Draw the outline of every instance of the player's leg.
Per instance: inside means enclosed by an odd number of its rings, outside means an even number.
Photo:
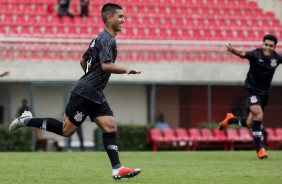
[[[109,106],[107,102],[106,102],[102,104],[92,104],[92,105],[91,109],[95,109],[95,112],[90,113],[90,118],[95,121],[98,126],[103,132],[103,138],[104,146],[110,160],[112,167],[112,176],[114,179],[129,178],[133,177],[139,174],[142,171],[139,169],[134,169],[125,167],[120,163],[118,151],[118,146],[116,142],[116,135],[117,127],[113,113]]]
[[[253,118],[252,113],[249,113],[249,115],[247,119],[247,123],[246,121],[247,126],[245,126],[251,129],[253,126]]]
[[[125,167],[121,164],[119,160],[118,147],[116,143],[116,133],[117,129],[114,117],[112,116],[100,116],[95,118],[95,121],[98,126],[103,130],[103,136],[104,146],[112,165],[112,177],[115,179],[127,178],[131,178],[139,174],[142,171],[139,169],[134,169]]]
[[[250,106],[250,111],[252,115],[253,120],[252,131],[254,139],[254,141],[256,148],[258,158],[262,159],[267,158],[267,155],[264,149],[263,147],[262,149],[261,142],[262,131],[261,126],[262,128],[263,111],[260,105],[254,105]]]
[[[76,131],[77,127],[69,121],[69,120],[65,115],[64,120],[64,122],[62,122],[56,119],[52,118],[44,118],[32,117],[32,115],[29,111],[25,111],[20,117],[15,119],[10,125],[9,130],[12,132],[22,127],[33,127],[38,128],[42,130],[48,131],[62,136],[66,136],[66,137],[71,135]]]
[[[64,114],[64,118],[63,122],[53,118],[44,118],[32,117],[32,116],[31,112],[27,111],[24,112],[20,117],[15,119],[10,125],[9,129],[10,131],[14,131],[22,127],[34,127],[47,131],[52,132],[59,135],[67,137],[73,134],[85,119],[87,115],[86,113],[82,112],[84,108],[83,103],[84,105],[84,99],[74,95],[71,95],[71,96],[67,105],[66,110],[66,114]]]
[[[263,147],[266,148],[267,148],[268,144],[267,139],[268,141],[268,133],[262,126],[262,130],[263,142]]]
[[[220,123],[219,124],[219,130],[222,130],[228,126],[232,124],[238,125],[244,127],[250,128],[249,123],[250,120],[251,113],[250,112],[248,117],[237,117],[235,116],[231,113],[227,113],[227,114],[224,120]],[[249,107],[249,97],[253,94],[248,91],[246,91],[246,100]]]
[[[237,117],[235,116],[231,113],[227,113],[227,114],[224,120],[220,123],[219,124],[219,130],[222,130],[228,126],[232,124],[238,125],[243,127],[247,127],[249,128],[248,124],[247,123],[247,119],[249,118],[243,117]]]

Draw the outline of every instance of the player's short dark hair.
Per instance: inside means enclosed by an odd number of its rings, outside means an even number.
[[[265,40],[269,40],[274,41],[275,46],[278,42],[277,37],[273,35],[269,34],[267,36],[266,34],[263,38],[263,43]]]
[[[115,11],[118,9],[122,10],[122,7],[117,4],[112,3],[109,3],[105,4],[102,8],[101,13],[103,22],[105,23],[107,21],[107,17],[109,14],[112,15],[117,12]]]

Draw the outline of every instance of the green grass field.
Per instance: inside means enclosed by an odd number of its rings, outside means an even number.
[[[226,151],[206,151],[188,152],[184,151],[174,152],[162,152],[120,152],[120,159],[125,166],[134,167],[138,167],[142,169],[141,174],[132,179],[113,180],[111,176],[111,167],[105,152],[58,152],[12,153],[8,152],[0,153],[0,184],[12,184],[16,183],[23,184],[97,184],[120,183],[151,184],[234,184],[282,184],[282,151],[268,151],[269,157],[266,161],[257,159],[254,151]]]

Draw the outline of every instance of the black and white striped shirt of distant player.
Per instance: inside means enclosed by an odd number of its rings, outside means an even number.
[[[139,174],[142,171],[138,168],[134,169],[125,167],[119,162],[118,148],[116,141],[116,135],[117,127],[113,113],[106,100],[103,91],[109,80],[111,73],[118,74],[140,74],[141,71],[117,65],[115,63],[117,56],[117,47],[115,38],[118,32],[122,30],[125,21],[123,11],[119,5],[111,3],[108,3],[103,6],[101,13],[104,24],[104,31],[99,34],[95,39],[91,41],[90,46],[84,54],[80,62],[81,66],[85,73],[75,84],[71,90],[72,92],[65,110],[64,119],[63,123],[53,118],[33,118],[30,112],[23,113],[23,115],[12,122],[9,129],[10,131],[14,131],[19,128],[25,126],[29,126],[38,128],[64,136],[70,136],[77,130],[87,117],[88,117],[98,125],[103,131],[103,138],[104,146],[112,166],[112,178],[117,179],[133,177]]]
[[[256,146],[257,156],[262,159],[267,157],[264,148],[262,148],[260,141],[262,133],[262,129],[263,111],[268,102],[269,94],[271,87],[272,80],[275,73],[276,69],[282,62],[282,55],[277,53],[275,49],[278,42],[276,37],[272,35],[265,35],[263,38],[263,42],[261,47],[254,50],[248,51],[243,51],[233,48],[231,44],[227,45],[227,50],[233,54],[242,58],[249,60],[249,70],[246,77],[245,84],[245,95],[247,103],[249,113],[248,117],[233,117],[229,115],[229,118],[225,119],[228,124],[236,124],[247,127],[252,129],[254,140]],[[223,126],[224,121],[220,124],[220,128],[224,127]]]

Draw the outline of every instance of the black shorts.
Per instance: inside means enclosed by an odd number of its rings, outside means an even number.
[[[107,102],[100,104],[95,103],[82,97],[72,93],[69,99],[65,112],[66,116],[69,118],[70,122],[79,127],[85,120],[88,115],[90,119],[92,121],[94,121],[95,120],[93,119],[99,116],[113,116],[113,113]]]
[[[247,90],[245,94],[248,108],[249,111],[250,106],[255,105],[260,105],[263,111],[266,106],[268,102],[269,96],[267,95],[256,95],[252,92]]]

